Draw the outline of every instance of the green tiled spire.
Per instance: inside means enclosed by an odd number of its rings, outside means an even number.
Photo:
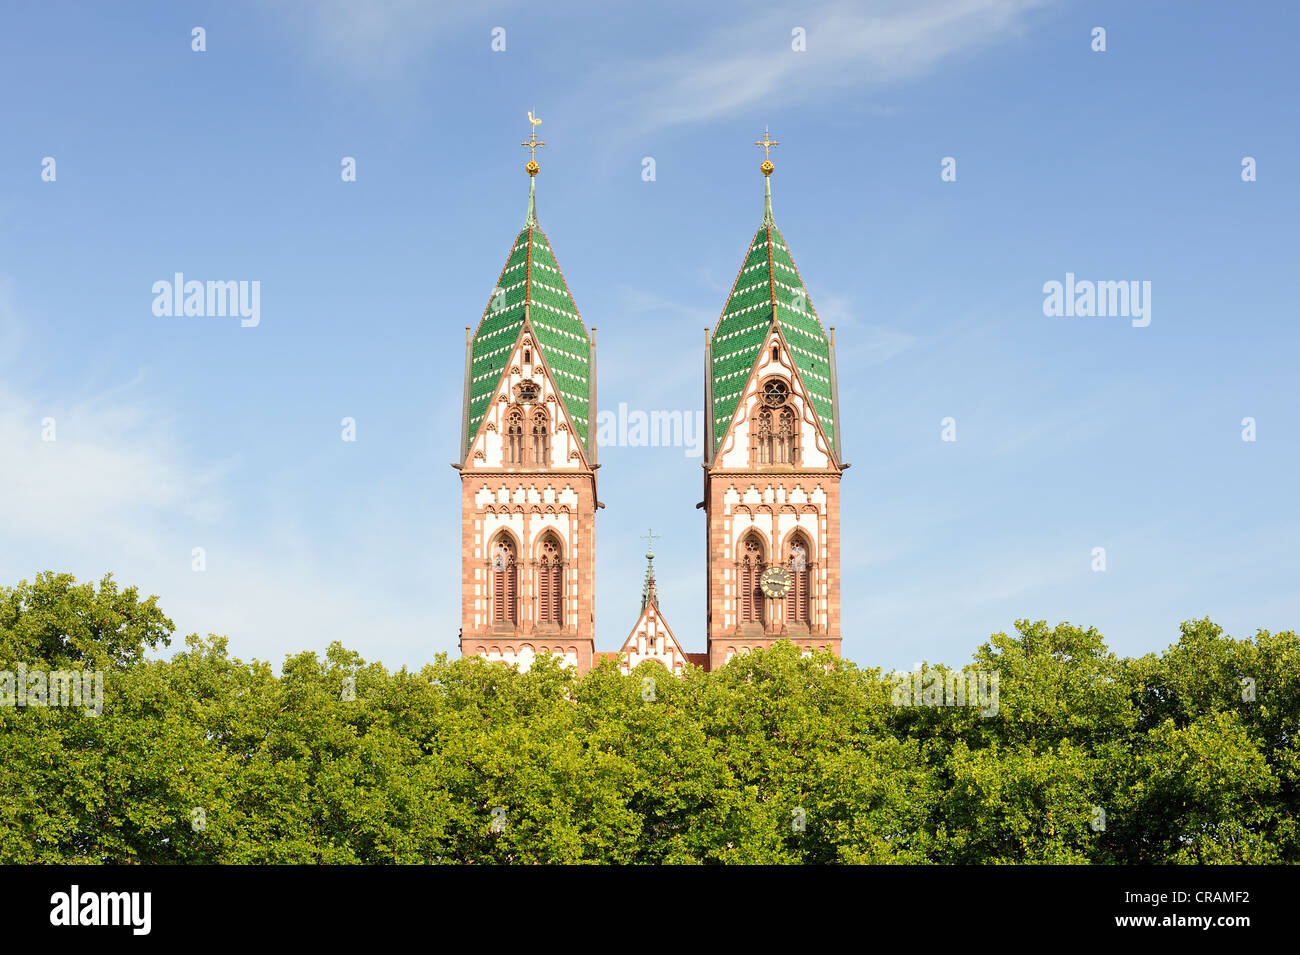
[[[467,402],[466,453],[475,438],[527,316],[536,340],[540,356],[560,391],[563,403],[583,446],[590,452],[589,433],[590,359],[591,341],[547,239],[538,224],[535,211],[533,170],[530,166],[529,204],[524,229],[517,235],[504,268],[472,340]]]
[[[711,341],[712,414],[713,438],[715,447],[725,434],[773,321],[778,322],[827,436],[836,454],[835,404],[829,340],[819,320],[786,243],[772,217],[770,179],[772,164],[765,160],[765,209],[762,223],[754,236]]]

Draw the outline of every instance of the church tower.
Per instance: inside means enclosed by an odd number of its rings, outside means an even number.
[[[772,213],[770,148],[778,144],[764,132],[762,170],[765,186],[764,212],[711,340],[706,339],[706,454],[704,470],[708,573],[707,624],[709,668],[716,669],[733,655],[786,639],[808,649],[824,648],[840,653],[840,477],[848,465],[842,462],[833,336],[824,330]]]
[[[536,149],[544,145],[536,136],[537,121],[530,115],[528,212],[476,331],[466,330],[466,363],[461,441],[458,455],[462,489],[462,602],[461,653],[516,664],[526,670],[535,655],[548,651],[583,673],[590,669],[594,648],[594,516],[596,508],[595,396],[595,345],[581,318],[535,211]]]

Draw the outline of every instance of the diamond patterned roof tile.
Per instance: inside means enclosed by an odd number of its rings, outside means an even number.
[[[713,422],[715,444],[722,440],[739,403],[740,396],[775,314],[828,438],[834,448],[835,409],[829,371],[830,343],[783,237],[768,213],[754,236],[712,338]]]
[[[482,423],[527,314],[540,356],[556,381],[565,408],[584,447],[590,451],[589,391],[590,338],[545,234],[538,225],[528,225],[518,234],[472,341],[467,446],[467,452]]]

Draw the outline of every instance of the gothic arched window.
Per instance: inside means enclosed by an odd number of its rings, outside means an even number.
[[[561,547],[556,536],[548,532],[541,541],[537,567],[538,623],[544,625],[563,626],[563,565]]]
[[[518,625],[518,576],[515,547],[508,536],[501,534],[496,539],[491,552],[492,596],[492,618],[494,623]]]
[[[506,422],[506,463],[516,465],[523,463],[523,420],[522,415],[516,408],[507,413]]]
[[[532,440],[532,460],[535,465],[548,465],[550,461],[550,436],[547,419],[544,412],[538,411],[533,415],[531,436]]]
[[[763,570],[764,556],[762,543],[756,534],[751,533],[744,538],[741,548],[741,558],[739,564],[739,618],[741,623],[762,623],[763,595],[761,589],[761,577]]]
[[[757,417],[756,440],[756,464],[763,465],[773,463],[774,443],[773,418],[772,412],[765,408],[760,411]]]
[[[791,586],[786,597],[786,617],[788,622],[799,623],[811,626],[811,599],[810,592],[811,574],[808,557],[809,549],[805,539],[800,535],[796,535],[790,543],[788,567],[791,578]]]
[[[793,412],[788,406],[779,411],[775,439],[775,452],[772,463],[790,464],[795,462],[796,445],[795,434],[795,420]]]

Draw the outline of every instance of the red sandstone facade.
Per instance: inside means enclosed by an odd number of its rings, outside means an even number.
[[[833,333],[827,339],[771,215],[770,161],[764,160],[765,214],[710,345],[706,340],[706,432],[710,437],[704,467],[707,590],[707,653],[686,653],[660,614],[650,559],[639,620],[617,653],[596,653],[594,645],[594,519],[597,500],[595,348],[537,226],[531,184],[528,217],[477,334],[467,345],[464,452],[458,467],[462,485],[462,653],[527,669],[537,654],[555,654],[581,674],[611,658],[623,672],[655,659],[676,675],[690,665],[718,668],[733,656],[788,639],[808,652],[841,649],[840,478],[847,465],[840,461]],[[522,306],[522,321],[487,323]],[[565,394],[583,426],[580,440]],[[798,341],[794,351],[783,327]],[[764,151],[775,145],[764,133]]]
[[[709,668],[719,667],[733,656],[786,639],[810,651],[825,648],[839,655],[841,640],[840,570],[840,465],[813,408],[780,328],[773,324],[749,378],[730,426],[705,465],[704,482],[708,576],[707,627]],[[763,587],[764,574],[772,567],[785,570],[786,589]]]
[[[582,673],[591,667],[594,650],[594,516],[596,509],[596,468],[590,464],[530,326],[526,321],[502,374],[495,396],[460,468],[462,488],[462,653],[528,667],[533,657],[544,652],[559,656]]]

